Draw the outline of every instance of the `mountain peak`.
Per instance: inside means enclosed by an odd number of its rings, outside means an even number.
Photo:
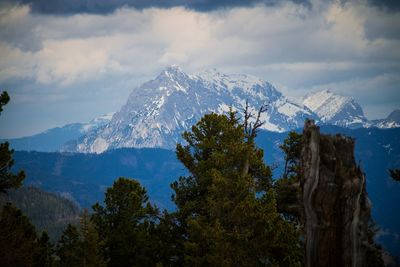
[[[370,126],[367,119],[364,115],[364,113],[360,105],[351,97],[336,94],[327,89],[321,91],[315,92],[307,95],[303,100],[303,104],[309,108],[318,115],[323,123],[331,124],[346,127],[355,128],[364,126],[365,127]]]
[[[188,74],[187,74],[177,65],[171,65],[167,67],[156,77],[156,80],[161,81],[167,82],[178,83],[178,84],[190,78]]]
[[[396,109],[390,113],[386,119],[388,121],[393,121],[399,123],[400,123],[400,109]]]
[[[183,71],[179,65],[173,64],[174,65],[167,66],[162,72],[162,74],[164,74],[168,76],[178,76],[184,74],[186,75]]]
[[[259,78],[252,75],[244,74],[225,74],[214,68],[203,71],[196,75],[200,79],[214,85],[217,90],[229,90],[227,91],[237,90],[241,91],[245,94],[250,94],[254,95],[256,94],[263,95],[267,95],[275,101],[275,100],[283,95],[278,91],[269,83]]]
[[[385,119],[376,120],[373,122],[375,122],[373,126],[384,129],[389,128],[396,128],[400,127],[400,109],[396,109],[390,113]]]

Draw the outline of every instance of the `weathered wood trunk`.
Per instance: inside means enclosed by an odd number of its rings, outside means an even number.
[[[354,140],[340,135],[330,136],[320,134],[319,129],[312,121],[306,121],[303,132],[304,142],[301,158],[301,182],[304,226],[306,238],[305,243],[305,259],[307,267],[333,266],[350,267],[357,267],[366,266],[365,258],[367,238],[368,222],[370,218],[370,203],[367,196],[366,189],[365,176],[355,162],[354,155]]]

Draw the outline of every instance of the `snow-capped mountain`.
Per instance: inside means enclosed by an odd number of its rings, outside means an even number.
[[[322,123],[334,125],[351,128],[368,127],[372,125],[365,116],[363,111],[360,105],[355,101],[353,97],[348,97],[335,94],[328,90],[324,90],[310,94],[308,94],[304,99],[302,103],[318,115]]]
[[[148,81],[132,91],[126,103],[119,112],[115,113],[110,122],[105,125],[90,131],[74,143],[70,143],[63,148],[67,151],[90,152],[99,153],[111,148],[128,147],[151,147],[174,148],[177,142],[181,141],[181,134],[199,120],[204,114],[212,112],[222,113],[228,111],[230,106],[237,110],[243,110],[247,100],[252,111],[256,112],[260,106],[264,104],[268,105],[268,109],[261,118],[265,121],[264,129],[281,132],[296,128],[302,127],[305,118],[317,119],[316,115],[308,108],[301,104],[294,103],[284,96],[269,83],[253,76],[247,75],[231,75],[223,74],[214,69],[195,75],[186,74],[178,66],[172,66],[167,68],[153,80]]]
[[[398,109],[390,113],[388,117],[386,119],[376,120],[374,122],[374,126],[380,128],[395,128],[400,127],[400,110]]]
[[[56,151],[93,152],[99,153],[108,149],[124,147],[148,147],[175,148],[176,143],[182,141],[181,134],[199,120],[204,114],[212,112],[223,113],[228,111],[231,106],[234,110],[243,111],[247,99],[254,114],[262,104],[266,104],[269,108],[260,118],[265,122],[263,129],[277,132],[281,132],[301,128],[305,119],[310,118],[315,120],[321,124],[334,125],[352,128],[368,127],[389,128],[400,127],[400,110],[395,110],[386,119],[369,121],[364,115],[362,108],[352,97],[341,96],[326,90],[307,95],[302,101],[292,100],[284,96],[274,87],[269,83],[253,76],[240,74],[229,75],[221,73],[214,69],[194,75],[185,74],[178,66],[170,66],[163,71],[156,78],[145,83],[133,90],[126,103],[119,112],[107,114],[94,119],[87,123],[75,123],[51,129],[35,135],[26,137],[0,141],[9,141],[15,150],[32,150],[49,152]]]

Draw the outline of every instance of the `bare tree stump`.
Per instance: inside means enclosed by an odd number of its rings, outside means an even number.
[[[357,267],[366,266],[365,258],[366,250],[368,225],[371,206],[367,196],[365,176],[354,160],[354,139],[340,135],[332,136],[320,134],[319,128],[309,119],[305,124],[303,132],[304,142],[301,158],[301,181],[303,212],[303,220],[306,238],[305,243],[305,259],[307,267],[337,266],[346,267]]]

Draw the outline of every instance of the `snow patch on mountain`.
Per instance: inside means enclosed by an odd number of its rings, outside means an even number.
[[[112,118],[112,117],[115,113],[116,112],[112,112],[105,114],[91,120],[90,122],[86,123],[82,123],[81,131],[82,133],[86,133],[93,129],[100,127],[108,123]]]

